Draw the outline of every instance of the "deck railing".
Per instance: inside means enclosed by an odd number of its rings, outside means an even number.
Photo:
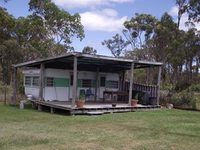
[[[133,83],[133,91],[144,92],[148,92],[149,93],[149,97],[152,98],[156,99],[158,94],[157,92],[158,90],[158,86],[156,85],[150,85],[137,83]],[[129,82],[125,82],[125,89],[123,90],[128,91],[129,91]]]

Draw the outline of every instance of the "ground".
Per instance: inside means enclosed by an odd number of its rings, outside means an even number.
[[[182,150],[186,149],[195,150],[200,148],[200,112],[177,110],[163,110],[147,112],[137,112],[125,113],[109,114],[101,116],[66,116],[41,112],[32,109],[20,110],[15,107],[0,105],[0,150],[33,150],[37,149],[48,150],[78,150],[85,149],[100,150],[104,149],[109,150],[127,150],[131,149],[144,150],[153,150],[157,149],[162,150],[175,150],[179,149]]]

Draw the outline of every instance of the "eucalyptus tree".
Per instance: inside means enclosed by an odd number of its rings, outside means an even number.
[[[195,21],[196,22],[200,22],[200,4],[199,0],[189,0],[189,4],[188,9],[189,19]]]
[[[129,41],[125,41],[122,37],[121,35],[117,34],[115,35],[110,39],[106,40],[105,39],[102,43],[102,45],[106,46],[111,52],[113,56],[118,57],[121,55],[121,54],[130,43]]]
[[[14,30],[15,26],[15,18],[7,12],[7,10],[1,7],[0,8],[0,63],[1,73],[2,77],[0,77],[4,82],[8,84],[10,81],[11,65],[15,63],[20,62],[21,56],[21,51],[19,47],[19,45],[15,38],[15,34]]]
[[[153,34],[157,21],[157,19],[153,16],[149,14],[140,14],[136,13],[134,17],[133,17],[129,20],[124,22],[124,24],[125,30],[124,28],[123,33],[127,40],[128,41],[131,43],[132,47],[132,49],[139,48],[140,48],[147,43],[146,42],[150,39],[152,34]]]
[[[72,38],[75,37],[79,38],[81,41],[84,37],[84,32],[83,27],[81,23],[81,18],[79,14],[77,13],[73,15],[72,15],[68,12],[64,10],[59,9],[55,4],[50,1],[52,0],[42,0],[44,1],[38,0],[30,0],[29,5],[30,10],[33,14],[33,16],[37,16],[39,18],[43,21],[43,26],[45,30],[46,28],[46,38],[48,39],[52,39],[58,43],[58,44],[63,43],[66,48],[70,48],[70,45],[72,41]]]
[[[97,54],[97,50],[92,47],[88,46],[87,46],[83,48],[82,53],[87,54],[96,55]]]

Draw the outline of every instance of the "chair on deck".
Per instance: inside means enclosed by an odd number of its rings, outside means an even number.
[[[87,101],[91,100],[94,100],[94,94],[93,94],[91,89],[87,89],[86,91],[85,98],[86,96],[86,101],[89,100]]]

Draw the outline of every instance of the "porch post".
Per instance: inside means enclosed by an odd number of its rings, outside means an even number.
[[[163,67],[159,66],[158,78],[157,85],[157,105],[159,105],[160,93],[160,89],[161,75],[162,68]]]
[[[39,100],[44,100],[43,94],[44,84],[44,67],[45,69],[44,63],[41,63],[40,66],[40,72],[39,85]]]
[[[133,76],[134,66],[134,62],[132,62],[131,66],[130,79],[129,92],[129,105],[131,105],[132,95],[133,81]]]
[[[13,93],[12,96],[13,94],[11,101],[11,105],[16,105],[17,89],[17,68],[15,67],[13,67],[13,78],[11,79],[13,79],[12,83],[13,89]]]
[[[74,56],[73,71],[73,86],[72,97],[72,101],[71,106],[74,107],[75,107],[75,101],[77,97],[77,56]]]
[[[96,80],[95,93],[95,98],[94,96],[96,102],[97,100],[98,93],[99,83],[99,68],[97,68],[96,73]]]

